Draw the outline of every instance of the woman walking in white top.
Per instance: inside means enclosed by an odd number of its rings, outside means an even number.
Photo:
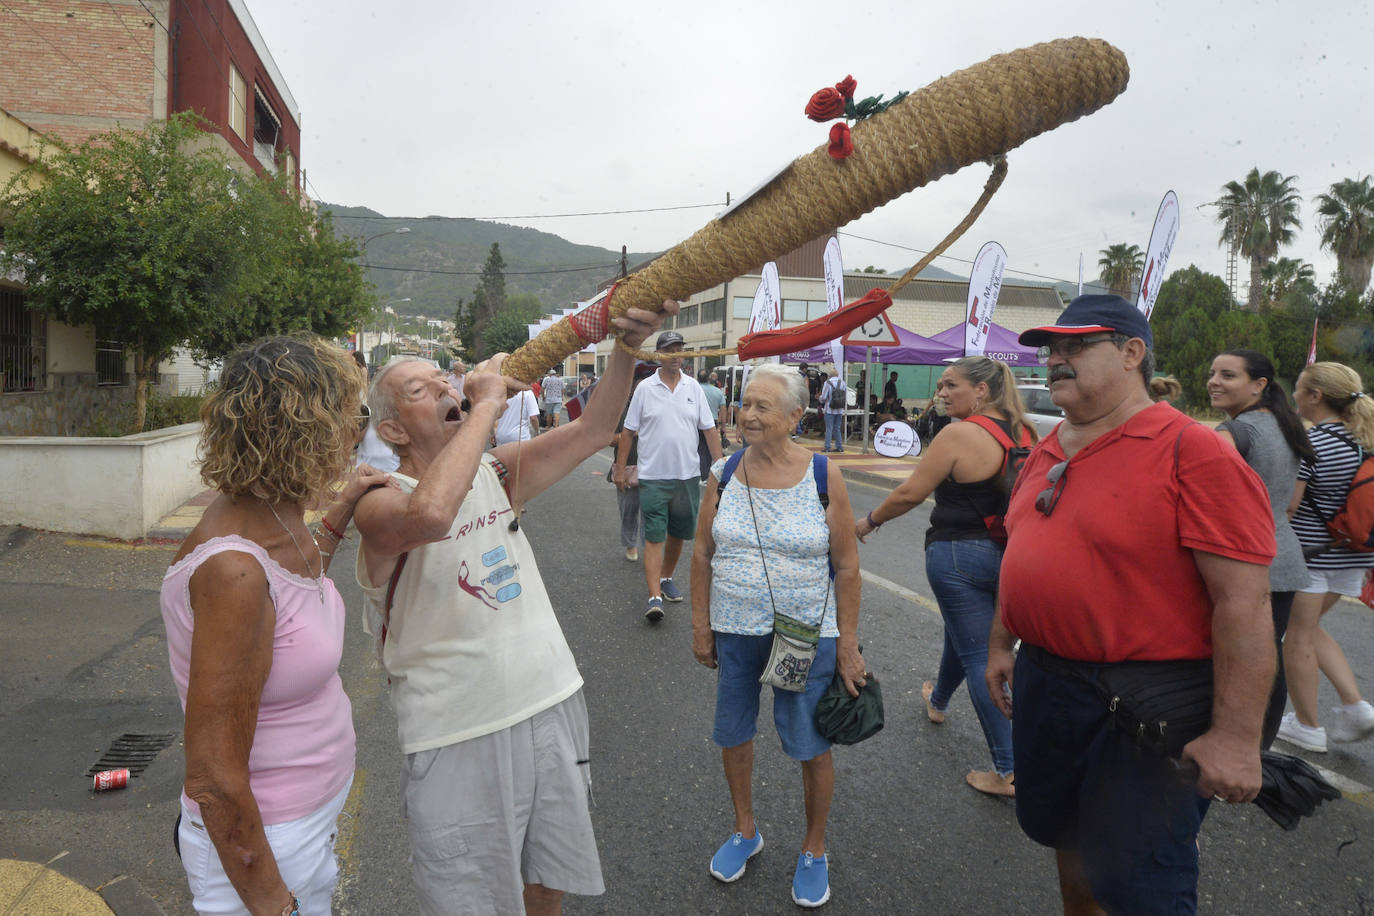
[[[1374,565],[1374,555],[1334,546],[1324,523],[1343,508],[1354,474],[1366,455],[1374,450],[1374,404],[1362,389],[1362,380],[1352,368],[1336,362],[1319,362],[1306,367],[1294,388],[1298,413],[1314,425],[1307,433],[1318,460],[1303,463],[1289,512],[1293,528],[1307,556],[1310,584],[1296,595],[1284,644],[1284,665],[1294,712],[1285,716],[1278,731],[1278,738],[1318,754],[1327,750],[1327,730],[1319,725],[1317,703],[1318,671],[1327,676],[1343,704],[1336,707],[1329,738],[1336,741],[1355,741],[1374,734],[1374,708],[1361,697],[1352,669],[1342,649],[1320,625],[1321,619],[1341,597],[1359,595],[1366,570]]]

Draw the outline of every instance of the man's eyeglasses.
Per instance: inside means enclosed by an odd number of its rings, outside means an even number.
[[[355,418],[358,424],[359,433],[365,433],[369,426],[371,414],[369,407],[365,404],[361,404],[359,413]]]
[[[1085,348],[1100,343],[1113,341],[1113,335],[1088,339],[1081,337],[1068,337],[1059,339],[1037,349],[1037,355],[1040,362],[1045,362],[1053,355],[1066,359],[1078,356]]]
[[[1066,471],[1069,463],[1067,459],[1052,466],[1047,473],[1047,481],[1050,485],[1038,494],[1035,503],[1035,508],[1045,516],[1050,516],[1061,496],[1066,483]]]

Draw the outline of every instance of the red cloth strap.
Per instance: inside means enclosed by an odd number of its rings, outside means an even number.
[[[893,303],[888,292],[882,289],[874,289],[860,299],[829,314],[792,328],[756,332],[742,336],[737,346],[738,358],[742,360],[778,355],[809,349],[839,338],[886,310]]]

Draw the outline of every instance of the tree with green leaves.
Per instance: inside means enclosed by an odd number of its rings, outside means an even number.
[[[100,337],[121,341],[134,353],[136,429],[144,428],[149,381],[159,362],[183,344],[204,355],[218,355],[255,336],[296,328],[336,334],[372,306],[366,285],[348,260],[356,250],[300,208],[298,198],[282,184],[255,177],[239,177],[221,152],[196,143],[202,137],[195,114],[183,113],[139,131],[117,130],[93,136],[76,148],[62,145],[43,160],[42,171],[23,171],[7,185],[0,203],[10,216],[0,257],[0,271],[22,273],[29,307],[71,325],[92,325]]]
[[[1309,312],[1318,294],[1313,265],[1302,260],[1280,257],[1265,265],[1261,273],[1263,284],[1262,304],[1298,312]]]
[[[1098,263],[1101,282],[1110,292],[1129,300],[1135,300],[1136,285],[1143,271],[1145,254],[1139,246],[1132,244],[1118,243],[1109,246],[1099,252],[1101,256]]]
[[[226,290],[223,304],[214,321],[188,340],[197,356],[205,361],[221,358],[245,342],[267,335],[306,330],[328,337],[340,336],[364,322],[375,311],[375,299],[363,273],[354,261],[360,254],[355,240],[334,233],[331,214],[316,215],[301,205],[288,177],[254,178],[236,182],[238,226],[242,240],[235,283]]]
[[[512,352],[529,340],[527,325],[535,322],[546,312],[534,294],[516,294],[507,298],[505,308],[496,314],[487,326],[479,359],[485,359],[499,352]]]
[[[1359,179],[1345,179],[1332,185],[1329,192],[1316,196],[1318,219],[1321,230],[1321,245],[1336,255],[1338,268],[1344,283],[1358,294],[1368,287],[1374,267],[1374,184],[1369,175]]]
[[[506,298],[504,271],[505,263],[498,243],[492,243],[482,268],[478,284],[474,291],[472,308],[473,334],[473,348],[481,359],[486,357],[481,355],[500,351],[491,348],[486,341],[486,330],[498,314],[505,308]]]
[[[461,296],[456,303],[454,336],[457,342],[451,349],[457,357],[469,363],[475,362],[473,307],[465,304],[465,300]]]
[[[1262,296],[1262,270],[1277,254],[1279,248],[1292,243],[1301,224],[1300,216],[1301,197],[1295,186],[1297,176],[1284,176],[1273,170],[1262,173],[1254,167],[1241,182],[1232,181],[1223,186],[1223,196],[1215,202],[1218,220],[1222,226],[1218,245],[1224,247],[1236,247],[1250,262],[1249,308],[1258,309]]]

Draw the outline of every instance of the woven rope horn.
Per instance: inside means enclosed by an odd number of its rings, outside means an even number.
[[[1048,42],[994,57],[932,83],[853,128],[854,153],[845,160],[831,160],[824,144],[797,160],[736,209],[709,224],[618,285],[609,307],[610,317],[623,315],[630,307],[659,312],[663,299],[685,299],[747,272],[841,226],[906,193],[968,165],[1005,153],[1031,138],[1109,105],[1126,87],[1130,70],[1122,52],[1099,39],[1071,38]],[[527,383],[590,342],[602,339],[611,327],[583,322],[582,335],[564,318],[515,351],[504,363],[503,371]]]

